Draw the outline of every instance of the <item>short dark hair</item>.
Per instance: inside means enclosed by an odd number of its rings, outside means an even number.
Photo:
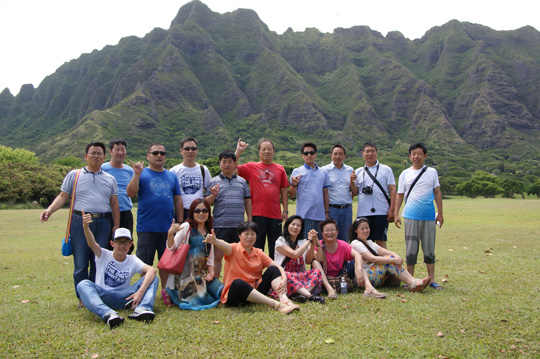
[[[259,152],[262,144],[262,143],[267,142],[268,142],[272,145],[272,149],[275,150],[275,148],[273,142],[270,140],[265,138],[261,138],[258,142],[258,150]]]
[[[160,143],[154,143],[150,145],[147,150],[147,153],[150,153],[151,148],[155,146],[162,146],[165,150],[165,146],[164,146]]]
[[[127,150],[127,145],[125,140],[122,138],[114,138],[109,141],[109,148],[111,151],[114,147],[114,145],[123,145]]]
[[[362,153],[366,147],[371,147],[375,148],[375,151],[378,152],[378,149],[374,142],[370,141],[366,142],[365,142],[362,147]]]
[[[312,147],[316,153],[317,151],[317,146],[312,142],[305,142],[300,148],[300,152],[302,153],[304,152],[304,148],[307,147]]]
[[[89,148],[93,146],[97,147],[101,147],[103,149],[104,155],[106,152],[106,148],[104,143],[102,142],[95,142],[93,141],[86,145],[85,152],[85,154],[88,154]]]
[[[322,233],[324,227],[329,224],[334,224],[337,230],[338,229],[339,231],[339,227],[336,221],[332,218],[328,218],[320,222],[319,227],[319,229]]]
[[[331,153],[329,154],[332,154],[334,149],[337,148],[341,148],[346,156],[346,150],[344,146],[340,144],[335,144],[331,149]]]
[[[420,143],[415,143],[410,146],[409,149],[408,153],[411,154],[411,152],[415,149],[420,148],[422,149],[424,154],[427,154],[427,148],[424,144],[419,142]]]
[[[222,159],[227,158],[231,158],[235,163],[237,158],[236,155],[232,150],[226,149],[227,150],[222,150],[219,155],[218,162],[218,166]]]
[[[196,145],[198,145],[198,143],[195,138],[191,136],[187,136],[187,137],[182,138],[180,142],[180,147],[182,148],[186,142],[190,142],[191,141],[195,142]]]
[[[237,226],[237,231],[238,235],[242,234],[244,232],[251,230],[255,232],[256,234],[258,231],[258,227],[256,223],[250,221],[246,221],[241,223]]]

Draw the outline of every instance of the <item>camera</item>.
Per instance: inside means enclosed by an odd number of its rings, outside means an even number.
[[[362,193],[365,194],[372,194],[373,192],[373,187],[371,186],[364,186],[362,189]]]

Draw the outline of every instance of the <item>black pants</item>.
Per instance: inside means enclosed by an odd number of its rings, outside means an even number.
[[[133,239],[134,232],[133,234],[133,223],[134,225],[132,210],[127,210],[129,211],[124,211],[120,212],[120,225],[119,223],[120,228],[125,228],[129,229]],[[114,226],[114,222],[112,217],[111,215],[110,224],[111,228],[115,227]],[[135,246],[134,245],[129,248],[128,254],[131,254],[133,251]],[[113,250],[113,248],[110,243],[110,240],[107,246],[107,249],[112,250]],[[110,239],[112,240],[114,237],[114,233],[111,233],[111,235]]]
[[[265,295],[268,293],[271,287],[271,282],[276,278],[281,277],[281,272],[277,267],[273,266],[269,266],[265,272],[261,277],[262,281],[256,289],[255,289],[245,281],[241,279],[235,279],[232,283],[229,289],[227,302],[225,304],[229,306],[237,306],[248,303],[247,299],[252,290],[257,290],[261,293]]]
[[[277,219],[260,216],[253,216],[253,222],[257,223],[258,231],[256,241],[254,246],[264,251],[265,247],[266,237],[268,237],[268,252],[271,259],[274,259],[274,255],[275,243],[277,239],[282,235],[282,223],[281,219]]]

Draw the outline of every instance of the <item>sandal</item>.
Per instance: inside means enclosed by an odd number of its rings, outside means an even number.
[[[325,298],[321,296],[317,295],[311,295],[309,298],[309,300],[315,302],[319,302],[321,304],[325,304]]]
[[[366,291],[364,292],[363,296],[366,297],[381,299],[386,298],[387,295],[383,293],[378,292],[375,288],[370,289],[372,290]]]
[[[285,314],[289,314],[293,311],[298,309],[299,308],[295,308],[284,303],[278,303],[278,304],[274,309],[279,312]]]
[[[300,294],[296,295],[294,295],[290,296],[290,299],[296,302],[300,303],[304,303],[309,299],[305,296]]]
[[[422,280],[420,285],[417,284],[415,287],[410,286],[409,289],[410,292],[420,292],[424,290],[427,285],[431,282],[431,277],[429,276]]]
[[[291,307],[296,310],[300,308],[300,306],[291,302],[290,300],[287,301],[282,303],[284,304]]]
[[[327,299],[331,300],[335,300],[337,299],[337,295],[336,291],[333,290],[329,293],[328,294]]]
[[[435,282],[432,282],[428,285],[432,288],[438,290],[442,290],[443,288],[442,286]]]
[[[170,307],[174,306],[170,297],[166,290],[167,289],[162,289],[161,293],[164,304],[166,307]]]

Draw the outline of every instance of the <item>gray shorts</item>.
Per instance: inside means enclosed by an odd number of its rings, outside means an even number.
[[[419,250],[419,243],[421,243],[424,259],[424,263],[429,264],[435,263],[435,248],[436,226],[435,220],[431,221],[415,220],[404,218],[404,225],[406,248],[406,263],[412,265],[417,265],[417,258]]]

